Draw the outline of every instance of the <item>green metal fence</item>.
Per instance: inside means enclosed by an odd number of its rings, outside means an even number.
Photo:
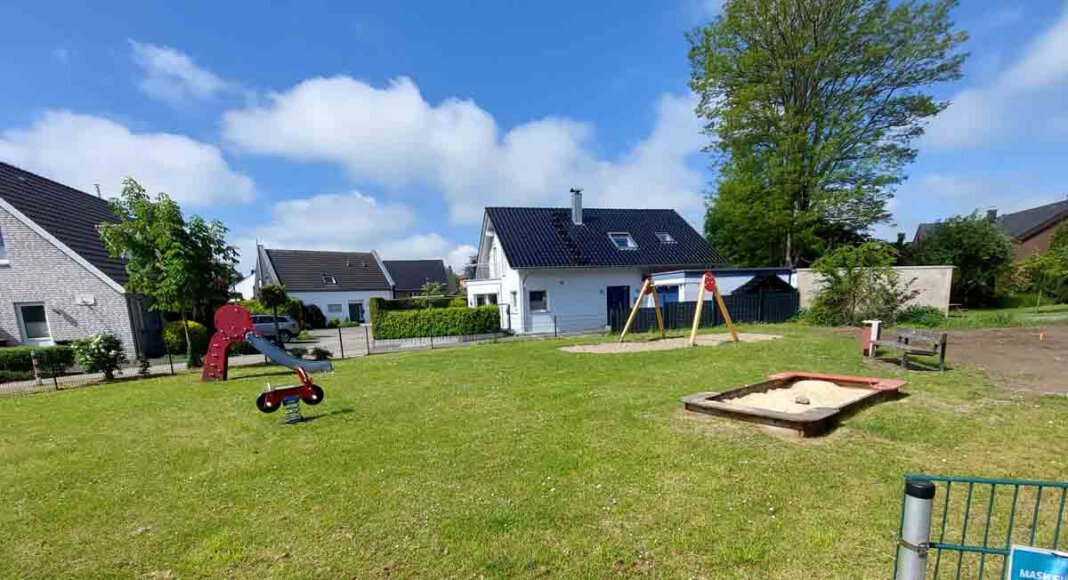
[[[930,542],[926,545],[928,578],[1004,578],[1008,554],[1012,545],[1023,545],[1062,551],[1068,544],[1068,529],[1065,519],[1066,498],[1068,494],[1068,482],[913,475],[905,475],[906,481],[929,481],[937,487],[931,506]],[[898,571],[898,557],[895,552],[894,577]],[[902,526],[903,530],[905,497],[902,501]]]

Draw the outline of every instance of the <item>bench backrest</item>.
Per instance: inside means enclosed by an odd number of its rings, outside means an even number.
[[[919,341],[928,343],[940,347],[944,347],[947,341],[947,333],[943,332],[941,333],[928,331],[924,331],[906,327],[896,328],[898,339],[902,343],[906,338],[910,341]]]

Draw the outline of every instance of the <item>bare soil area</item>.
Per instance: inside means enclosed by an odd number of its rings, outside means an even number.
[[[639,352],[667,350],[689,347],[688,337],[685,338],[673,338],[636,342],[615,342],[563,347],[559,349],[567,352],[584,353],[609,354],[632,352]],[[696,346],[713,346],[730,341],[730,334],[698,334],[696,342]],[[738,333],[740,342],[755,342],[782,338],[781,335],[750,333]]]
[[[996,384],[1006,388],[1068,393],[1068,325],[1043,327],[999,328],[950,332],[947,348],[947,361],[950,366],[961,363],[982,368],[989,372]]]

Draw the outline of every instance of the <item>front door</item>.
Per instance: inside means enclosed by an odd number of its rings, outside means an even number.
[[[609,286],[606,293],[607,303],[607,320],[610,325],[612,321],[613,311],[618,310],[626,311],[630,306],[630,286]]]
[[[348,302],[348,313],[350,321],[364,323],[363,312],[363,302]]]

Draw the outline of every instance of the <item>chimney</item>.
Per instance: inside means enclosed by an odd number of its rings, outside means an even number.
[[[582,225],[583,223],[582,216],[583,218],[582,199],[582,189],[578,188],[571,188],[570,192],[572,195],[572,220],[575,225]]]
[[[988,208],[986,211],[986,217],[988,221],[992,223],[996,222],[997,218],[997,208]]]
[[[897,245],[903,245],[905,244],[906,234],[902,232],[898,232],[900,233],[897,233]]]

